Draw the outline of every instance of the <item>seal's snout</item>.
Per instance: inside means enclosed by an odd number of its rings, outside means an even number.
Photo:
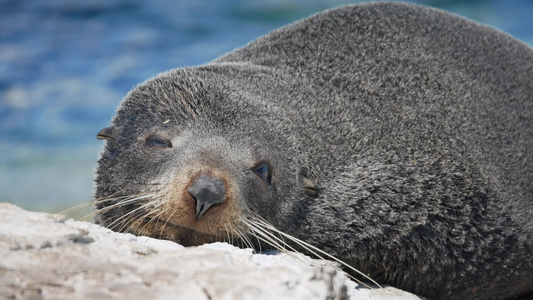
[[[222,181],[218,179],[204,174],[199,177],[192,183],[188,189],[188,192],[195,198],[196,202],[196,218],[200,219],[209,208],[215,204],[223,203],[225,200],[225,196],[226,190]]]

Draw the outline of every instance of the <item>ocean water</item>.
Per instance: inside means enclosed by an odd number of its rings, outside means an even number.
[[[268,0],[260,1],[154,0],[150,1],[138,0],[0,0],[0,202],[11,202],[27,209],[54,212],[92,200],[95,164],[104,143],[96,140],[96,132],[108,125],[117,105],[125,94],[137,84],[167,69],[205,63],[272,30],[322,10],[358,1],[324,0]],[[489,0],[483,1],[421,0],[414,2],[444,9],[497,28],[533,46],[533,0]]]

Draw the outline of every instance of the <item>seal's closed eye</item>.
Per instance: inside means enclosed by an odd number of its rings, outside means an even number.
[[[166,138],[156,135],[150,135],[145,139],[144,144],[146,146],[152,148],[172,148],[172,144],[170,140]]]

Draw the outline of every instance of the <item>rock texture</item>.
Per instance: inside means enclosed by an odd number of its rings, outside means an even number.
[[[250,249],[240,249],[224,243],[209,244],[198,247],[185,248],[173,242],[113,232],[92,223],[74,221],[63,216],[27,211],[9,203],[0,203],[0,299],[13,299],[213,299],[421,299],[413,295],[393,288],[373,289],[359,288],[343,274],[324,262],[311,259],[300,254],[278,254],[274,255],[256,254]]]

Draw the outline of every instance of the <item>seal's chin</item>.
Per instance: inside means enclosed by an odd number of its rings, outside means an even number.
[[[152,220],[146,220],[138,225],[140,226],[135,226],[130,229],[131,233],[138,235],[143,235],[155,238],[170,240],[178,243],[184,246],[195,246],[224,240],[225,233],[221,233],[217,235],[203,233],[193,229],[187,228],[183,226],[174,224],[164,220],[159,220],[155,222]]]
[[[188,228],[178,225],[167,223],[167,232],[173,237],[168,239],[172,240],[184,246],[192,246],[201,245],[206,243],[210,243],[218,241],[221,241],[220,235],[218,239],[216,235],[214,235],[200,232],[193,229]]]

